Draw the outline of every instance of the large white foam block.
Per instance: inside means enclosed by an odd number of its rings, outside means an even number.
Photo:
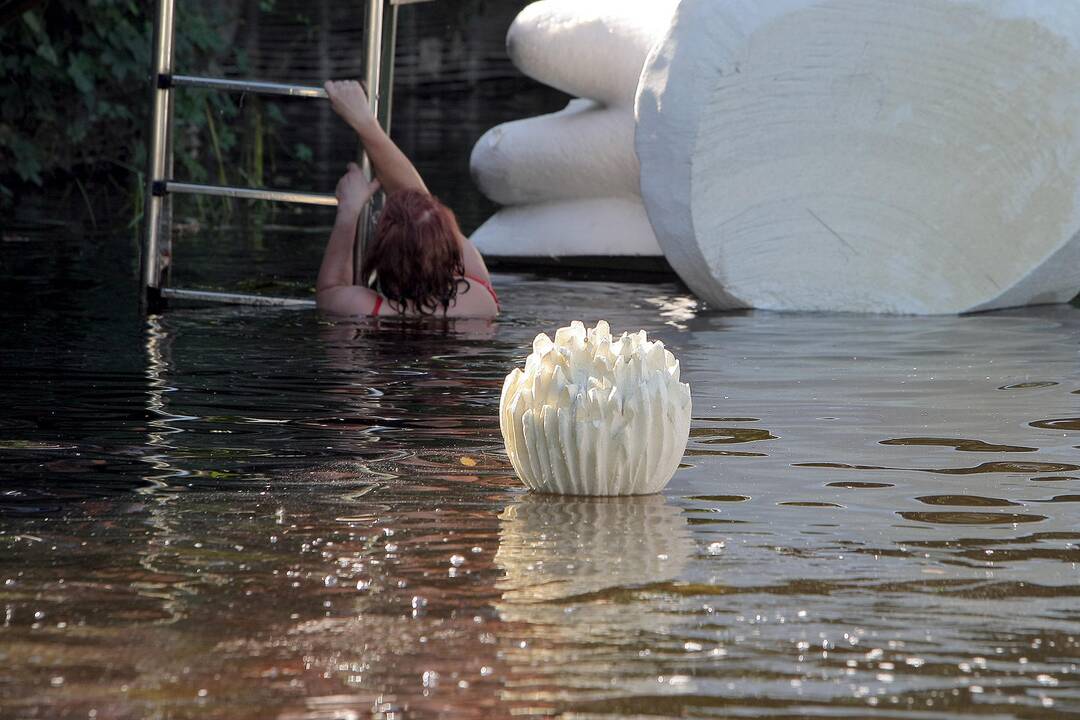
[[[528,6],[516,17],[507,34],[507,50],[511,59],[522,72],[541,82],[575,96],[592,98],[608,104],[632,106],[642,65],[653,44],[665,30],[675,4],[674,0],[542,0]]]
[[[635,125],[632,115],[625,109],[607,108],[592,101],[578,99],[570,102],[566,109],[556,113],[505,123],[486,132],[473,148],[470,164],[473,177],[481,191],[496,203],[510,205],[592,197],[617,196],[638,197],[639,169],[633,146]]]
[[[636,256],[661,256],[661,251],[639,198],[590,198],[579,200],[507,207],[500,210],[473,233],[471,239],[483,255],[510,257]]]
[[[1018,0],[770,0],[683,0],[664,39],[654,48],[643,70],[637,103],[636,145],[646,208],[668,260],[696,293],[720,307],[920,313],[950,313],[1070,299],[1080,285],[1080,3]]]

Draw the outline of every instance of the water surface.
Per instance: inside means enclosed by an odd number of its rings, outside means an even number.
[[[1080,314],[1072,307],[1051,307],[959,318],[704,314],[677,284],[588,283],[503,274],[494,279],[506,313],[497,321],[425,329],[326,320],[314,312],[182,307],[144,322],[131,302],[132,287],[97,269],[130,265],[128,248],[15,234],[5,235],[0,398],[0,716],[25,718],[298,718],[567,716],[572,717],[1048,717],[1079,712],[1080,527]],[[547,498],[526,494],[514,479],[499,436],[496,411],[502,376],[525,356],[535,332],[577,319],[608,319],[614,329],[645,329],[675,351],[693,391],[695,420],[683,467],[661,496],[624,499]]]

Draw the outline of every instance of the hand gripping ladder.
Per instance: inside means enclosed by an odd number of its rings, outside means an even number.
[[[301,98],[327,98],[323,88],[270,82],[203,77],[174,74],[174,0],[157,0],[152,63],[152,108],[143,237],[140,266],[143,306],[147,312],[158,312],[169,298],[253,305],[314,306],[312,300],[182,289],[166,287],[171,258],[171,215],[167,198],[173,193],[199,194],[322,205],[337,205],[336,197],[330,194],[196,184],[176,181],[172,177],[173,88],[186,87],[277,95]],[[389,132],[398,6],[427,0],[367,0],[366,45],[366,84],[372,109],[381,126]],[[360,218],[355,257],[358,261],[363,240],[370,223],[366,214]],[[366,155],[361,159],[364,172],[371,178],[370,163]]]

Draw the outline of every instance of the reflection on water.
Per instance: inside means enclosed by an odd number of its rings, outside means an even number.
[[[417,326],[327,321],[307,312],[188,307],[144,322],[105,285],[89,284],[84,304],[66,311],[2,302],[0,461],[0,717],[263,718],[590,716],[734,716],[1047,717],[1079,712],[1080,508],[1078,310],[1054,307],[957,319],[701,314],[677,287],[497,276],[506,315],[494,323]],[[648,331],[678,353],[698,411],[683,465],[661,497],[606,499],[534,498],[518,488],[500,441],[496,411],[503,374],[524,359],[534,332],[577,318]],[[51,256],[44,244],[20,263]],[[29,281],[17,281],[2,292],[23,294]]]
[[[503,593],[500,609],[504,618],[544,623],[542,607],[549,601],[572,599],[581,596],[604,597],[609,589],[617,594],[629,587],[671,580],[681,574],[694,549],[681,510],[658,495],[635,498],[566,498],[526,495],[500,513],[499,549],[494,560],[505,576],[498,586]]]

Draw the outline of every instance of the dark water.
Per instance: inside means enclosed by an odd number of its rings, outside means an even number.
[[[1059,717],[1080,713],[1080,451],[1080,312],[1059,306],[956,319],[704,313],[674,284],[585,283],[526,276],[496,276],[505,314],[494,324],[464,322],[432,332],[322,319],[314,312],[187,307],[143,321],[131,301],[131,248],[121,240],[4,233],[0,325],[0,718],[478,718],[562,715],[569,717]],[[527,353],[533,334],[578,319],[608,318],[615,330],[644,328],[674,350],[693,389],[696,417],[684,464],[662,496],[626,499],[561,499],[530,496],[514,480],[499,436],[496,409],[502,376]],[[302,286],[307,273],[295,235],[270,233],[232,253],[280,262],[282,283]]]

